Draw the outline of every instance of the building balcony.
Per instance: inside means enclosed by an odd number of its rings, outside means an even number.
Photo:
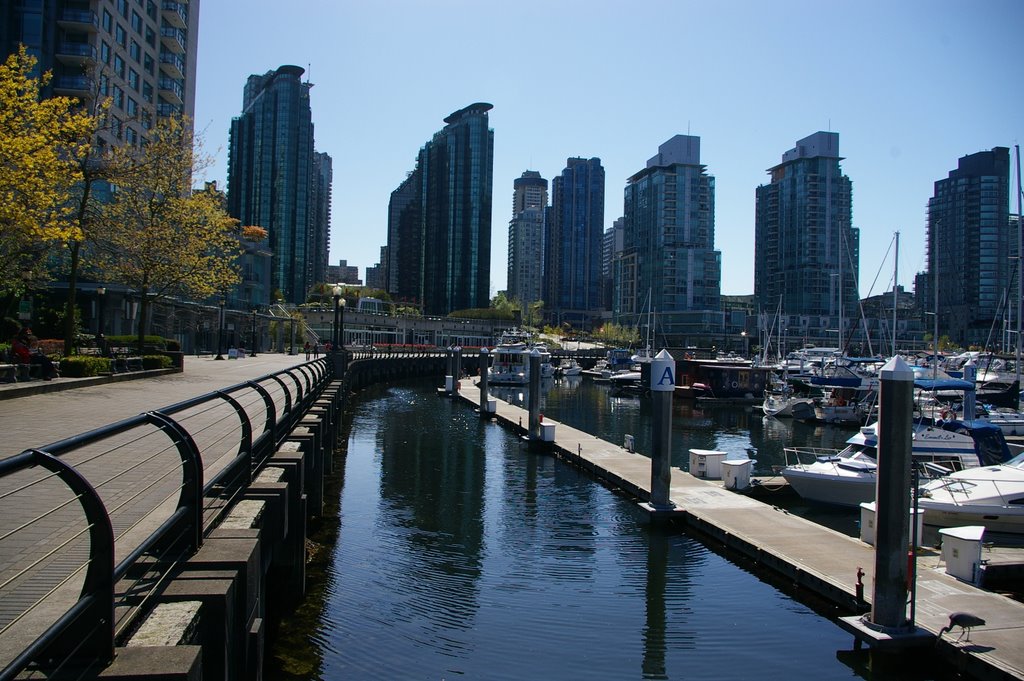
[[[91,93],[92,87],[92,83],[91,79],[83,75],[72,76],[64,75],[53,79],[52,84],[54,93],[61,96],[67,96],[83,98],[87,97]]]
[[[182,84],[178,81],[168,77],[163,76],[159,78],[158,85],[160,96],[172,104],[179,105],[183,103],[184,95],[184,89]]]
[[[58,44],[56,51],[56,56],[58,60],[65,64],[78,65],[90,64],[96,62],[97,52],[96,47],[88,43],[62,42]]]
[[[61,11],[57,20],[58,26],[65,30],[88,33],[92,33],[98,31],[98,18],[95,12],[88,10],[81,10],[66,8]]]
[[[178,105],[167,103],[159,103],[156,108],[158,116],[164,117],[180,115],[182,112],[182,107]]]
[[[165,26],[160,29],[162,45],[174,54],[183,54],[186,49],[186,37],[185,32],[181,29],[168,26]]]
[[[162,50],[160,54],[160,62],[162,71],[173,78],[180,79],[184,78],[185,72],[185,67],[184,60],[178,55]]]
[[[186,28],[188,23],[187,3],[163,0],[162,5],[162,16],[164,21],[171,26],[178,28]]]

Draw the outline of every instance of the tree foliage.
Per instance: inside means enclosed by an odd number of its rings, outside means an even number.
[[[240,249],[237,237],[237,221],[229,217],[212,191],[191,191],[192,174],[208,164],[208,159],[196,154],[190,127],[182,117],[160,118],[149,132],[147,144],[138,148],[127,145],[113,149],[110,159],[116,170],[117,181],[111,202],[105,204],[97,225],[98,260],[105,277],[134,289],[140,296],[139,342],[141,347],[148,306],[153,299],[165,296],[182,295],[203,299],[224,291],[238,282],[237,261]]]
[[[638,330],[634,327],[629,327],[611,323],[607,323],[592,334],[595,338],[607,344],[622,346],[631,346],[640,343],[640,336]]]
[[[45,277],[45,253],[56,244],[82,237],[74,218],[71,191],[80,179],[80,161],[88,151],[94,121],[73,99],[65,97],[40,98],[40,89],[51,78],[48,73],[37,79],[32,74],[37,61],[22,47],[0,66],[0,291],[18,291],[25,283],[21,273],[30,273],[30,280]]]

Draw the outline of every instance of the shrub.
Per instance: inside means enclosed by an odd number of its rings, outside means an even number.
[[[60,362],[60,371],[62,376],[67,377],[88,377],[95,376],[101,373],[110,373],[111,369],[111,360],[107,358],[88,356],[71,356],[63,358]]]
[[[137,347],[138,339],[138,335],[116,335],[107,337],[108,346],[128,347],[133,348]],[[160,336],[150,335],[145,335],[144,340],[144,346],[160,349],[165,349],[167,340]]]
[[[170,368],[172,364],[172,361],[170,357],[163,355],[144,355],[142,358],[142,366],[144,370],[163,369]]]
[[[181,351],[181,346],[180,342],[174,339],[170,339],[164,338],[165,350],[177,352]]]

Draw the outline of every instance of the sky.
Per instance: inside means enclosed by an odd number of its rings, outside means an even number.
[[[1013,148],[1024,135],[1021,44],[1024,0],[771,0],[645,0],[636,3],[584,0],[291,0],[203,0],[200,10],[195,126],[214,161],[204,177],[226,187],[229,121],[240,113],[246,78],[292,63],[308,69],[316,148],[334,159],[330,262],[358,265],[361,278],[386,244],[388,198],[414,166],[417,153],[451,113],[473,102],[491,102],[490,124],[494,131],[491,270],[492,295],[506,286],[507,242],[514,179],[530,168],[549,180],[560,173],[569,157],[599,157],[606,172],[605,228],[622,215],[624,186],[666,140],[679,133],[700,136],[701,160],[716,183],[715,242],[722,255],[722,294],[753,294],[755,189],[796,141],[820,130],[838,132],[842,168],[853,184],[853,223],[861,233],[860,296],[891,290],[894,269],[893,234],[901,232],[897,280],[910,291],[915,273],[926,269],[925,214],[934,183],[956,168],[959,157],[1000,146]]]

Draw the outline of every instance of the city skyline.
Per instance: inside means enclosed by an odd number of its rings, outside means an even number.
[[[819,130],[839,132],[843,140],[843,170],[853,184],[853,225],[861,230],[860,295],[877,294],[891,287],[891,255],[886,256],[894,231],[901,231],[900,284],[911,289],[915,272],[925,270],[926,207],[934,186],[962,156],[1019,142],[1021,97],[1012,87],[1014,28],[1024,16],[1024,4],[996,0],[969,7],[950,2],[823,6],[807,2],[739,3],[723,8],[655,1],[627,14],[611,3],[526,4],[526,9],[475,4],[444,2],[427,7],[406,1],[377,6],[307,2],[304,11],[283,12],[278,5],[256,0],[244,16],[214,2],[202,5],[195,121],[216,161],[205,179],[221,180],[226,173],[226,130],[238,110],[237,91],[248,75],[293,62],[308,69],[318,148],[334,157],[335,184],[330,262],[346,259],[364,270],[375,263],[387,238],[388,201],[441,117],[472,100],[494,103],[490,125],[495,131],[493,225],[507,225],[512,216],[508,187],[527,169],[553,178],[569,156],[600,157],[607,173],[604,228],[622,215],[625,183],[660,143],[678,133],[701,136],[703,161],[716,182],[716,247],[722,251],[722,294],[752,294],[755,189],[771,180],[766,171],[778,163],[780,150]],[[507,229],[491,230],[491,294],[506,287]],[[424,44],[422,36],[441,20],[458,41]],[[238,49],[239,34],[260,42],[259,51]]]

